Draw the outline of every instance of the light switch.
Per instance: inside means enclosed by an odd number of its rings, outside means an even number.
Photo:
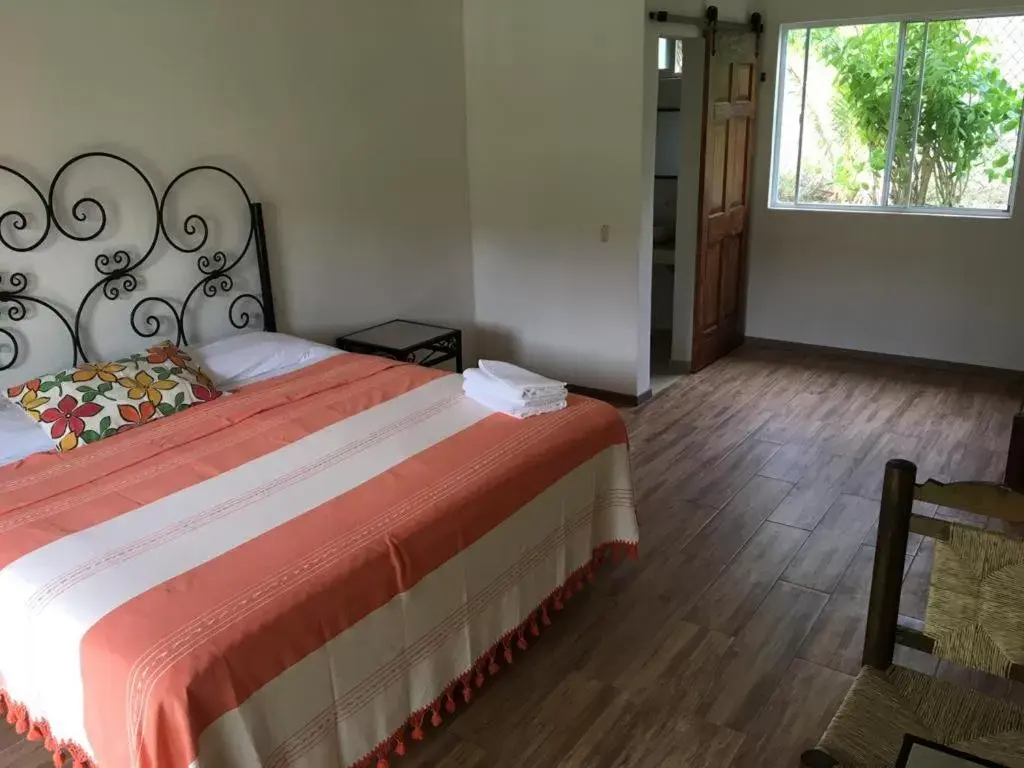
[[[600,229],[600,238],[601,242],[606,243],[610,240],[610,226],[607,224],[603,224]]]

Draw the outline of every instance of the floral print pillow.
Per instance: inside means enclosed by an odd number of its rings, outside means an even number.
[[[112,362],[84,363],[75,368],[30,381],[5,391],[6,399],[24,410],[46,430],[60,452],[66,452],[160,418],[172,415],[195,405],[217,399],[221,393],[185,352],[169,340],[138,354]]]

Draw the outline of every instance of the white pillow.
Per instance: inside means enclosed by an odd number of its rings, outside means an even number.
[[[54,445],[37,423],[20,408],[13,406],[5,400],[0,400],[0,466],[17,461],[35,453],[53,450]]]
[[[230,390],[297,370],[341,353],[338,349],[284,334],[268,332],[251,332],[232,336],[195,348],[189,348],[189,353],[220,389]]]

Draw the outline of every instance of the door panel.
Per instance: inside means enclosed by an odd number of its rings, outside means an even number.
[[[746,169],[744,164],[734,161],[729,163],[727,167],[726,198],[727,209],[735,212],[741,206],[746,206]],[[728,146],[733,149],[735,155],[735,148],[746,146],[747,140],[748,120],[734,119],[729,120],[729,141]]]
[[[750,101],[753,90],[753,79],[754,67],[749,64],[738,63],[734,65],[733,75],[731,101]]]
[[[705,78],[710,81],[712,91],[716,94],[725,94],[727,98],[731,88],[731,72],[725,68],[705,69]],[[706,46],[705,53],[708,54],[708,46]]]
[[[720,243],[708,249],[704,260],[700,283],[704,291],[700,321],[698,327],[701,333],[705,334],[714,333],[718,328],[720,313],[720,281],[721,269],[720,256],[721,252]]]
[[[702,140],[701,208],[699,216],[699,248],[697,256],[693,353],[693,369],[697,371],[742,344],[745,318],[746,255],[750,174],[753,147],[757,68],[755,37],[752,33],[718,33],[716,42],[716,54],[712,57],[710,40],[705,47],[705,125]]]
[[[712,171],[711,187],[706,202],[710,216],[726,211],[726,186],[727,166],[728,126],[724,123],[714,125],[711,140],[713,144],[713,155],[710,160]]]
[[[720,313],[724,321],[728,321],[737,315],[740,297],[737,288],[739,284],[740,256],[740,239],[736,237],[728,237],[722,241],[720,261]]]

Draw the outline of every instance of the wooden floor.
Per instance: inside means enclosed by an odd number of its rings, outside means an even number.
[[[689,376],[641,408],[628,413],[641,528],[641,560],[601,572],[595,585],[574,598],[530,649],[477,693],[474,702],[393,763],[394,768],[505,768],[528,766],[709,766],[795,766],[798,753],[814,743],[857,672],[883,464],[892,456],[913,459],[922,473],[940,479],[1000,479],[1012,416],[1024,391],[1017,379],[764,350],[742,350],[697,375]],[[912,536],[901,612],[921,618],[931,550]],[[10,741],[0,732],[0,768],[15,764],[2,747]]]
[[[891,457],[916,460],[920,473],[943,479],[1000,479],[1012,418],[1024,393],[1019,379],[746,348],[628,413],[641,528],[641,560],[600,574],[596,585],[578,596],[512,668],[491,681],[477,700],[401,761],[408,768],[481,768],[523,766],[705,766],[712,768],[797,765],[797,754],[815,743],[858,670],[883,465]],[[910,548],[902,613],[921,618],[932,550],[914,535]],[[905,653],[900,661],[920,667],[929,658]]]

